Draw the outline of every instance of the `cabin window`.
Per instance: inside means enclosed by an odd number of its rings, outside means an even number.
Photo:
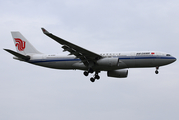
[[[166,54],[166,56],[172,56],[170,54]]]

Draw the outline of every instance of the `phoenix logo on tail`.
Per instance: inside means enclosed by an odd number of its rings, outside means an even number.
[[[16,43],[15,46],[19,48],[18,49],[19,51],[23,51],[25,48],[26,42],[21,40],[22,39],[16,38],[15,39]]]

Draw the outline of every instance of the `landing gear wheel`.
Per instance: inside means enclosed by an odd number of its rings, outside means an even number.
[[[86,75],[84,76],[88,76],[89,73],[86,71],[82,74]]]
[[[90,79],[91,82],[94,82],[95,80],[92,76]]]
[[[160,72],[156,70],[155,73],[158,74]]]

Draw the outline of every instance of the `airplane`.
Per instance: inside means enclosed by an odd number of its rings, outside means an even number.
[[[69,70],[73,69],[74,70],[84,70],[83,74],[88,77],[89,73],[94,73],[94,76],[90,78],[90,81],[93,82],[100,79],[99,73],[102,71],[106,71],[108,77],[122,78],[126,78],[128,75],[128,69],[131,68],[143,68],[154,67],[156,68],[155,73],[158,74],[159,72],[158,70],[160,66],[162,66],[167,65],[176,61],[176,58],[167,53],[162,52],[150,51],[128,52],[106,53],[98,54],[81,47],[54,35],[43,28],[41,28],[44,34],[51,38],[57,42],[62,45],[63,51],[63,52],[68,51],[70,55],[64,56],[62,56],[58,54],[44,54],[40,52],[19,32],[11,32],[15,45],[17,52],[14,51],[9,49],[3,49],[13,55],[14,55],[14,59],[26,62],[32,64],[45,67],[57,69]]]

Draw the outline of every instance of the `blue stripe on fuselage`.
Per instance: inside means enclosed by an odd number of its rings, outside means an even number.
[[[48,62],[54,62],[67,61],[80,61],[80,59],[61,59],[49,60],[45,60],[39,59],[41,60],[33,60],[29,62],[31,63],[35,63]]]
[[[171,57],[167,56],[114,56],[117,57],[121,60],[130,59],[176,59],[176,58],[169,56]],[[68,61],[82,61],[79,59],[62,59],[48,60],[38,59],[40,60],[32,60],[28,62],[33,63],[49,62],[53,62]]]
[[[163,56],[121,56],[120,58],[120,56],[117,58],[122,59],[177,59],[173,57],[171,57],[165,56],[167,57]]]

